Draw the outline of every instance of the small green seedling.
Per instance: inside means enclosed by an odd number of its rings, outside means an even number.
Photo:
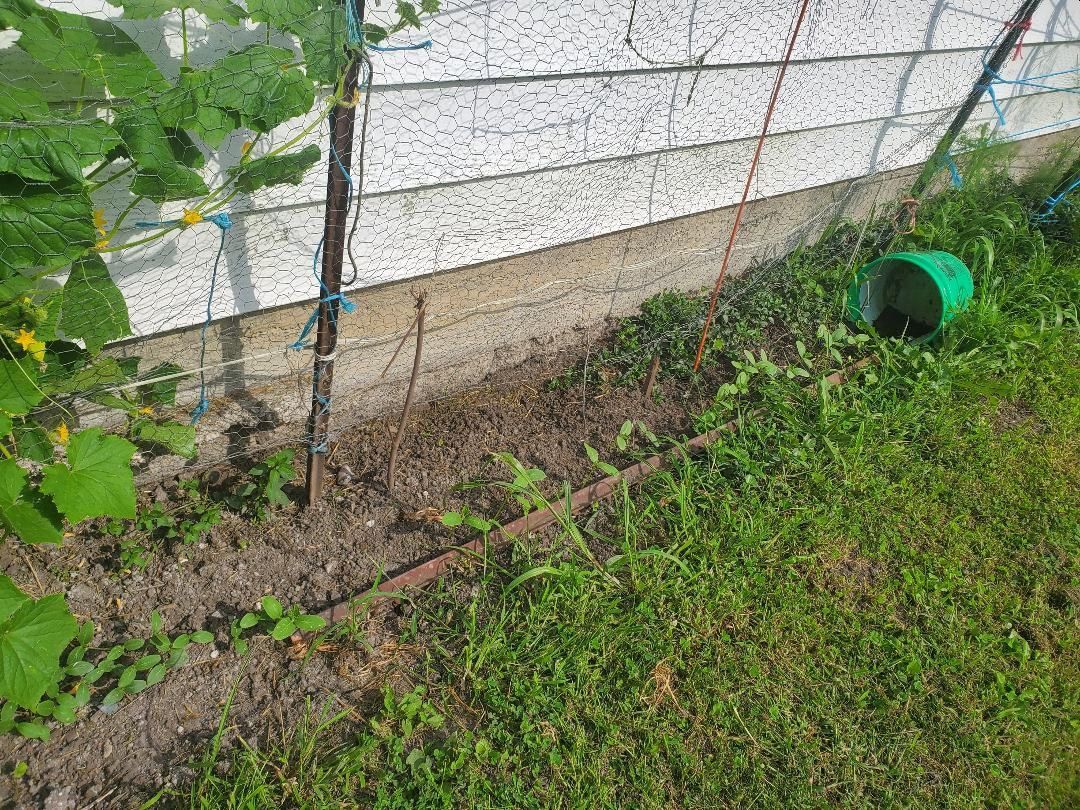
[[[496,525],[491,521],[487,520],[471,512],[467,506],[462,506],[461,510],[444,513],[441,518],[443,525],[449,527],[457,527],[465,525],[484,533],[488,532]]]
[[[107,706],[119,702],[126,696],[136,694],[162,681],[168,672],[184,664],[187,660],[187,647],[191,644],[207,644],[214,640],[213,634],[205,630],[181,634],[172,639],[162,631],[162,618],[155,610],[151,615],[151,636],[149,640],[134,638],[112,647],[98,664],[87,673],[86,681],[92,686],[105,676],[119,671],[115,685],[103,698],[102,705]]]
[[[272,455],[249,471],[250,479],[225,497],[226,504],[237,513],[257,521],[264,521],[270,518],[273,506],[286,506],[291,502],[282,489],[283,485],[297,477],[293,462],[295,451],[287,448]]]
[[[122,571],[127,572],[145,568],[154,554],[160,551],[164,543],[181,542],[186,545],[197,543],[221,521],[222,506],[209,500],[199,492],[197,479],[180,483],[180,489],[186,496],[186,503],[171,511],[166,510],[163,505],[156,503],[146,509],[140,510],[134,522],[113,519],[105,526],[106,534],[118,537],[118,553]]]
[[[279,600],[270,594],[262,598],[256,612],[245,613],[239,620],[234,620],[230,627],[231,640],[238,653],[244,656],[248,649],[248,643],[244,636],[265,633],[275,640],[280,641],[287,639],[297,631],[314,632],[323,629],[326,625],[326,620],[319,616],[305,613],[299,605],[293,605],[286,611]]]
[[[593,465],[609,476],[616,476],[620,474],[619,469],[609,463],[605,462],[600,459],[598,451],[587,443],[583,443],[584,448],[587,456]]]
[[[633,433],[636,427],[638,431],[650,444],[654,446],[659,444],[659,440],[649,429],[644,423],[640,421],[626,420],[622,425],[615,439],[615,443],[619,450],[625,452],[629,445]]]
[[[151,616],[151,639],[133,638],[113,646],[95,661],[88,660],[95,629],[94,623],[88,621],[78,627],[74,645],[68,649],[61,666],[45,688],[43,698],[31,711],[20,710],[13,701],[5,702],[0,710],[0,733],[15,732],[25,737],[47,741],[52,733],[46,723],[51,720],[61,724],[75,723],[79,711],[89,704],[94,691],[101,692],[103,683],[109,682],[112,686],[99,703],[103,706],[113,705],[162,681],[167,673],[186,662],[189,644],[205,644],[213,641],[213,635],[205,630],[170,638],[163,633],[160,614],[155,611]]]

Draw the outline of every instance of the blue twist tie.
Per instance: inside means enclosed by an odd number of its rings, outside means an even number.
[[[953,186],[958,190],[962,190],[963,182],[960,173],[953,159],[950,155],[946,154],[943,158],[946,167],[948,168]]]
[[[986,91],[990,98],[994,110],[997,116],[1000,127],[1006,127],[1006,120],[998,100],[992,83],[984,85],[976,85],[976,87]]]
[[[363,43],[363,38],[362,25],[355,6],[355,0],[345,0],[346,21],[347,27],[347,37],[349,44],[355,47],[360,47]]]
[[[288,348],[299,351],[306,347],[306,340],[312,330],[317,322],[320,308],[316,307],[305,323],[296,341],[290,344]],[[356,305],[347,299],[344,293],[333,294],[321,299],[319,303],[325,303],[329,304],[336,301],[340,304],[340,309],[348,315],[356,311]]]
[[[227,212],[219,212],[205,217],[204,219],[216,225],[224,231],[230,229],[233,225],[231,218]]]
[[[331,293],[322,280],[319,270],[319,261],[325,238],[321,237],[314,253],[312,272],[323,295],[319,300],[320,304],[338,302],[342,311],[349,315],[355,311],[356,305],[348,300],[343,292]],[[319,308],[317,305],[303,327],[296,341],[288,345],[288,349],[297,350],[305,349],[305,341],[318,320]],[[353,181],[351,175],[342,164],[331,139],[330,152],[347,182],[347,195],[345,209],[346,215],[351,208],[353,192]],[[330,315],[331,321],[336,321],[336,314],[331,310]]]
[[[219,212],[203,218],[220,228],[220,240],[213,268],[206,309],[206,317],[200,333],[200,398],[196,406],[191,413],[191,424],[195,425],[209,409],[210,403],[207,396],[207,388],[204,369],[207,337],[207,332],[212,320],[212,303],[216,285],[218,269],[225,245],[226,232],[234,225],[227,212]]]
[[[1044,203],[1041,211],[1032,218],[1034,222],[1041,223],[1046,223],[1054,221],[1054,212],[1058,205],[1062,205],[1067,207],[1071,205],[1070,201],[1066,199],[1067,196],[1080,187],[1080,176],[1078,176],[1060,193],[1047,198]]]

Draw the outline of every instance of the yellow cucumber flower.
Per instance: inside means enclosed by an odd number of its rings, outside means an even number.
[[[25,329],[20,328],[18,336],[15,338],[15,342],[28,354],[36,361],[41,362],[44,360],[44,354],[45,346],[44,342],[35,339],[34,331],[27,332]]]
[[[203,217],[199,212],[194,210],[184,209],[182,220],[184,224],[189,226],[197,224],[203,221]]]
[[[51,435],[51,436],[56,443],[63,445],[67,445],[70,435],[69,430],[65,422],[61,421],[57,428]]]

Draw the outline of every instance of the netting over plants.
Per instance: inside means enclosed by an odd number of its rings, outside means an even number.
[[[762,124],[793,29],[798,2],[627,0],[612,3],[436,2],[377,4],[310,0],[138,0],[51,2],[0,0],[0,306],[3,312],[0,405],[7,452],[47,465],[75,430],[100,424],[122,432],[148,452],[211,461],[246,451],[254,434],[324,452],[336,434],[311,435],[312,367],[319,304],[337,339],[323,354],[313,402],[336,430],[365,415],[400,408],[410,373],[410,346],[386,369],[415,315],[414,293],[425,295],[426,337],[418,400],[474,384],[488,371],[574,340],[664,288],[698,289],[715,279]],[[734,273],[754,264],[756,284],[775,283],[768,264],[839,217],[856,216],[901,197],[924,162],[962,184],[962,153],[934,151],[1006,36],[1021,41],[984,87],[966,128],[989,127],[1002,138],[1027,138],[1067,128],[1080,120],[1077,79],[1080,20],[1068,0],[1037,3],[814,0],[795,41],[749,193],[751,204],[733,253]],[[323,274],[340,257],[342,294]],[[326,242],[330,210],[340,230]],[[348,123],[332,142],[333,122]]]

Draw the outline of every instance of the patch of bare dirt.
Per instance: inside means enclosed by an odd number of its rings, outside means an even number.
[[[126,575],[117,574],[116,538],[86,531],[57,548],[4,544],[0,549],[0,569],[33,595],[62,592],[80,619],[92,619],[98,628],[94,643],[103,648],[132,637],[148,637],[150,612],[160,611],[170,634],[206,629],[215,633],[214,644],[192,648],[191,662],[110,713],[95,708],[71,726],[58,728],[47,745],[10,736],[0,739],[0,772],[9,775],[18,761],[28,764],[25,778],[0,777],[0,807],[131,807],[169,785],[183,784],[193,776],[189,758],[204,749],[217,727],[224,705],[235,688],[227,738],[265,745],[265,729],[286,729],[300,718],[309,702],[335,701],[361,711],[385,683],[408,675],[417,652],[400,645],[402,605],[361,627],[362,644],[327,646],[304,661],[290,660],[287,644],[258,643],[242,658],[229,645],[229,625],[268,593],[313,612],[367,590],[376,579],[409,568],[471,538],[467,529],[448,530],[437,519],[443,512],[467,506],[476,513],[506,521],[521,514],[514,500],[489,489],[457,489],[462,482],[505,476],[490,454],[509,451],[526,464],[546,470],[550,493],[564,480],[577,488],[603,475],[588,461],[581,444],[586,441],[614,464],[627,461],[613,441],[625,419],[640,420],[659,436],[679,437],[694,431],[688,414],[701,411],[725,372],[719,370],[690,386],[661,376],[652,399],[646,400],[638,388],[552,388],[544,382],[584,358],[585,349],[545,361],[533,361],[494,376],[478,388],[415,410],[402,442],[394,492],[384,484],[396,414],[344,432],[330,450],[325,503],[317,510],[283,509],[269,523],[253,524],[228,514],[201,543],[177,546],[153,557],[145,570]],[[142,503],[174,497],[175,481],[142,493]],[[237,472],[220,469],[204,474],[211,484]],[[299,498],[302,481],[291,491]]]

